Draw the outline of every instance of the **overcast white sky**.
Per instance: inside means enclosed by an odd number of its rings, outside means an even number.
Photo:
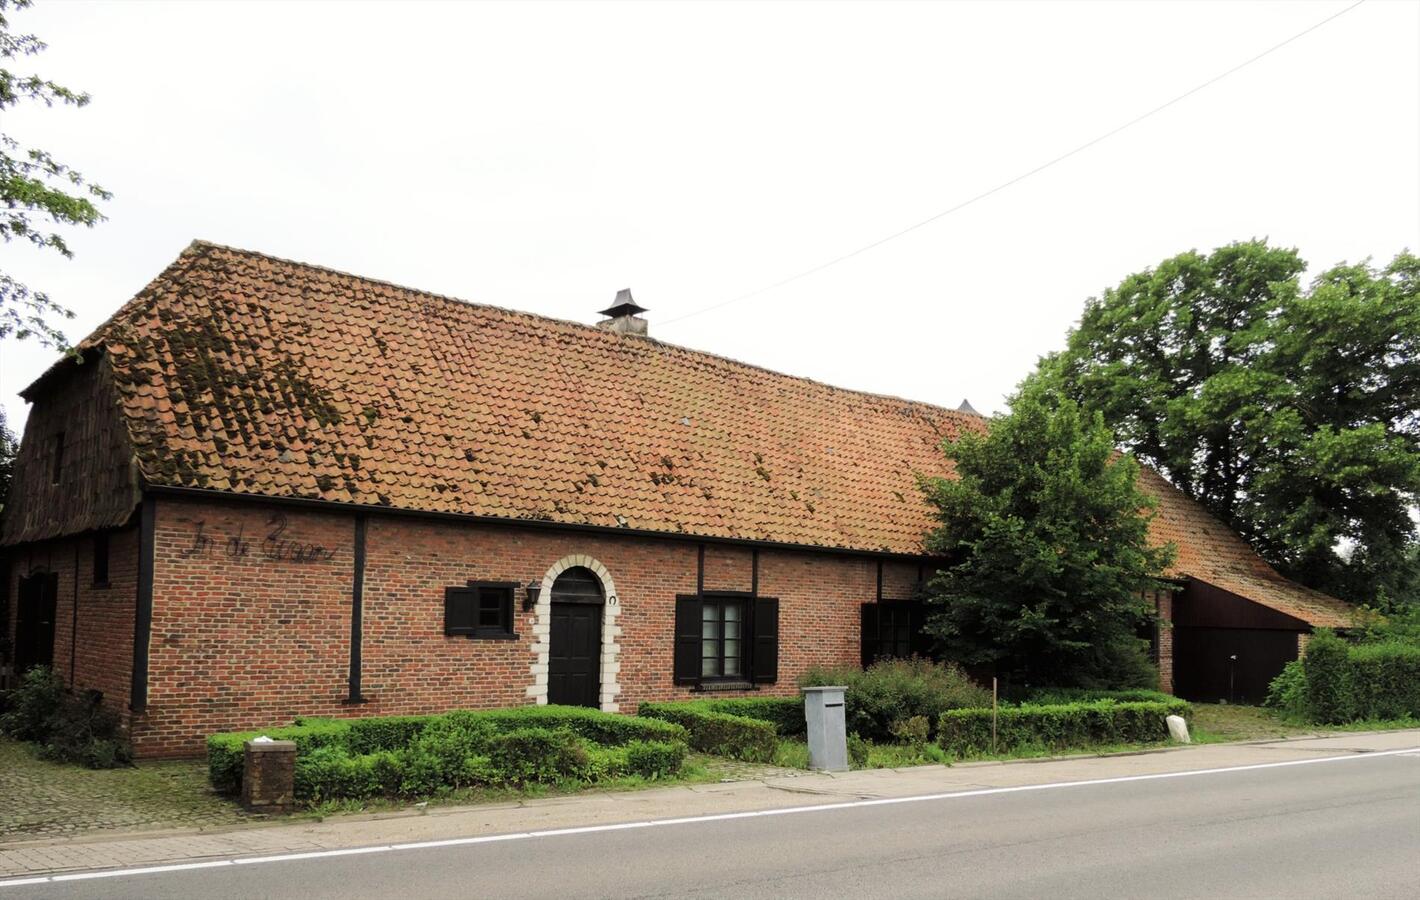
[[[1420,3],[1372,1],[1130,130],[975,205],[826,271],[680,323],[668,320],[762,287],[876,240],[1026,171],[1158,105],[1347,6],[1350,1],[1305,3],[691,4],[76,3],[43,0],[11,21],[52,46],[25,66],[95,96],[85,110],[28,109],[7,116],[3,131],[53,152],[115,192],[105,224],[73,236],[73,262],[17,244],[3,245],[4,267],[78,311],[68,336],[81,338],[198,237],[465,298],[590,323],[620,288],[631,286],[659,338],[839,385],[993,412],[1040,355],[1058,347],[1089,295],[1174,253],[1259,236],[1299,248],[1314,267],[1420,248]],[[17,428],[26,406],[15,395],[55,358],[34,343],[3,342],[0,392]]]

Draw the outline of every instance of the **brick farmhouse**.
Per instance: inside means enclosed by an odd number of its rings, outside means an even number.
[[[123,715],[140,756],[192,755],[210,732],[288,722],[294,715],[353,716],[556,701],[632,712],[641,701],[694,697],[705,691],[795,693],[797,677],[812,664],[851,664],[920,649],[915,588],[933,569],[922,542],[932,523],[915,475],[951,474],[939,444],[987,422],[973,413],[831,387],[653,340],[626,291],[597,328],[465,302],[200,241],[22,394],[32,404],[0,533],[5,572],[0,597],[0,672],[49,663],[72,687],[97,689]],[[1239,537],[1148,470],[1142,486],[1161,501],[1152,536],[1177,545],[1176,591],[1156,599],[1170,626],[1154,640],[1163,687],[1201,696],[1257,691],[1314,627],[1349,624],[1347,606],[1280,578]]]

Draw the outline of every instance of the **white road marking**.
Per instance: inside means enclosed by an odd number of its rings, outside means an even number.
[[[0,881],[0,888],[168,872],[239,865],[247,865],[459,846],[506,841],[534,839],[744,819],[945,800],[1056,789],[1160,780],[1369,759],[1420,753],[1420,747],[1395,750],[1354,753],[1348,755],[1173,772],[981,789],[750,811],[469,837],[251,857],[240,857],[209,861],[31,877]]]

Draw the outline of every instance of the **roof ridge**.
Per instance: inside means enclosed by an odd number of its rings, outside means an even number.
[[[496,311],[507,315],[567,326],[611,339],[643,341],[663,350],[714,360],[746,369],[871,399],[891,401],[917,407],[923,407],[953,417],[984,419],[989,418],[979,413],[968,413],[924,401],[883,393],[845,387],[805,376],[785,372],[708,351],[683,346],[645,335],[623,335],[580,322],[483,302],[474,301],[325,266],[195,238],[187,249],[200,248],[218,250],[375,284],[433,299],[475,308]]]

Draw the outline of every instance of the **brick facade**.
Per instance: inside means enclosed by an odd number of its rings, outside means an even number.
[[[94,583],[94,534],[51,540],[28,545],[9,555],[8,620],[2,624],[6,635],[15,636],[19,613],[19,587],[22,579],[45,572],[57,575],[53,669],[68,685],[76,689],[96,689],[102,692],[107,705],[125,715],[127,711],[131,678],[134,602],[136,587],[138,550],[137,529],[130,527],[109,532],[109,580],[104,584]]]
[[[618,697],[603,697],[603,707],[632,712],[643,701],[694,697],[694,690],[671,683],[674,597],[697,591],[698,542],[371,514],[366,528],[361,674],[363,703],[349,700],[350,625],[354,579],[355,515],[242,502],[196,502],[162,497],[157,503],[148,709],[133,718],[134,746],[143,757],[197,754],[207,733],[289,722],[293,717],[407,714],[541,702],[529,693],[537,674],[538,610],[523,611],[521,587],[515,600],[516,640],[481,640],[443,634],[443,590],[472,581],[541,582],[551,566],[570,556],[584,557],[602,567],[615,583]],[[778,680],[758,687],[758,694],[794,695],[798,677],[811,665],[854,665],[859,659],[859,607],[876,596],[878,563],[873,557],[767,548],[758,551],[758,594],[780,599]],[[750,591],[754,584],[754,551],[745,547],[706,545],[704,590]],[[884,597],[907,596],[919,577],[918,562],[889,560],[883,563]]]

